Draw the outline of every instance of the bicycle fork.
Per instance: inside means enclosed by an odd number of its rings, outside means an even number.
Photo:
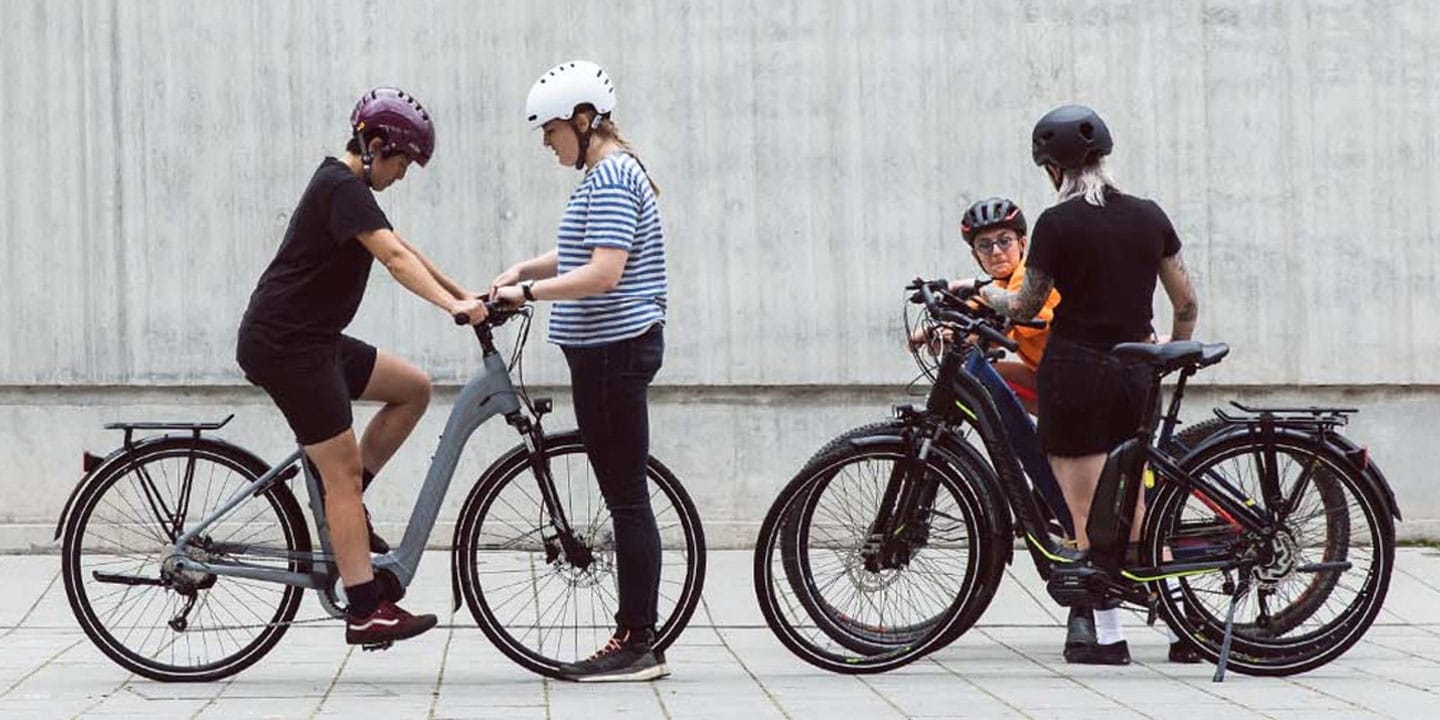
[[[867,571],[875,573],[908,565],[915,551],[928,541],[929,519],[925,513],[933,504],[938,491],[938,480],[926,477],[924,470],[926,460],[944,428],[937,425],[926,429],[907,429],[904,434],[908,447],[905,457],[892,469],[875,519],[870,526],[861,554]],[[915,435],[917,431],[925,434],[917,441]]]
[[[593,550],[577,537],[571,524],[566,516],[553,480],[548,460],[545,456],[545,437],[540,418],[552,408],[550,398],[537,398],[534,402],[536,417],[533,421],[518,412],[506,416],[507,422],[519,432],[527,449],[530,468],[536,480],[543,505],[549,517],[549,524],[556,534],[552,537],[542,537],[547,565],[554,565],[563,554],[567,561],[582,571],[587,569],[594,560]]]

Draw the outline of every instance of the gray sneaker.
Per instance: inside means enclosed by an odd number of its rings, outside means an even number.
[[[574,663],[563,664],[558,670],[564,679],[580,682],[631,682],[655,680],[669,675],[663,652],[657,652],[652,648],[653,634],[650,630],[621,629],[599,650],[588,659]]]

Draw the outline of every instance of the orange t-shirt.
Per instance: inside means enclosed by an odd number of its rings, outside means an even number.
[[[1054,308],[1061,302],[1061,295],[1053,287],[1042,308],[1037,312],[1035,319],[1047,322],[1047,327],[1041,329],[1016,326],[1010,330],[1009,336],[1019,344],[1019,356],[1024,363],[1032,369],[1038,368],[1048,338],[1049,330],[1048,324],[1054,321]],[[1007,291],[1018,292],[1022,286],[1025,270],[1024,265],[1019,265],[1003,286]]]

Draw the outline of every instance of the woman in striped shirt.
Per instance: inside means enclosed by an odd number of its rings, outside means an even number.
[[[660,566],[660,540],[647,488],[648,428],[647,388],[662,363],[667,286],[664,239],[655,198],[658,190],[609,117],[615,105],[614,88],[603,69],[591,62],[573,61],[554,67],[533,84],[525,106],[531,129],[543,129],[543,143],[561,163],[586,173],[571,195],[559,226],[557,249],[513,266],[493,280],[491,297],[513,306],[536,300],[556,300],[550,321],[549,339],[561,347],[570,367],[576,421],[614,524],[619,592],[616,631],[609,643],[587,660],[562,666],[562,675],[580,681],[652,680],[668,674],[662,653],[653,652]]]

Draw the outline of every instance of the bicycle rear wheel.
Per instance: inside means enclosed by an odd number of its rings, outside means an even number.
[[[1251,675],[1286,675],[1309,671],[1343,654],[1371,625],[1383,602],[1393,567],[1394,529],[1384,503],[1357,471],[1331,449],[1308,438],[1281,436],[1274,441],[1275,469],[1283,494],[1294,497],[1294,509],[1268,541],[1241,531],[1200,495],[1169,483],[1160,490],[1146,519],[1144,545],[1153,563],[1170,559],[1199,561],[1250,555],[1269,559],[1250,570],[1251,588],[1236,605],[1230,667]],[[1193,642],[1210,661],[1217,661],[1231,599],[1241,580],[1237,570],[1161,579],[1154,584],[1170,627]],[[1260,457],[1267,447],[1250,435],[1223,440],[1187,462],[1187,473],[1208,480],[1204,492],[1216,492],[1220,482],[1259,502]]]
[[[771,630],[792,653],[815,666],[839,673],[870,673],[890,670],[912,662],[945,642],[953,628],[973,614],[967,611],[988,599],[995,578],[987,570],[994,553],[984,515],[987,504],[979,495],[985,490],[961,475],[949,458],[937,450],[925,462],[925,475],[937,481],[937,494],[918,524],[896,529],[907,534],[907,558],[880,566],[866,554],[870,530],[895,465],[907,458],[903,441],[875,438],[863,443],[832,443],[789,483],[769,510],[757,541],[754,569],[757,598]]]
[[[81,490],[63,529],[62,573],[69,603],[82,629],[103,653],[128,670],[158,681],[210,681],[236,674],[261,658],[281,639],[297,611],[304,589],[249,579],[178,570],[173,566],[176,531],[207,517],[238,491],[254,482],[268,469],[258,459],[227,443],[184,437],[142,442],[133,453],[101,469]],[[310,536],[298,505],[286,485],[277,483],[244,502],[190,544],[189,558],[212,563],[232,562],[300,573],[309,572]]]
[[[571,557],[551,520],[524,446],[514,448],[481,477],[467,499],[458,521],[453,559],[463,598],[483,632],[507,657],[535,673],[558,678],[559,665],[583,659],[607,642],[615,628],[614,616],[618,603],[612,521],[577,431],[547,436],[544,453],[562,510],[589,558]],[[651,501],[662,543],[656,650],[663,651],[680,635],[699,603],[705,569],[705,541],[699,515],[679,480],[653,456],[646,467]]]

